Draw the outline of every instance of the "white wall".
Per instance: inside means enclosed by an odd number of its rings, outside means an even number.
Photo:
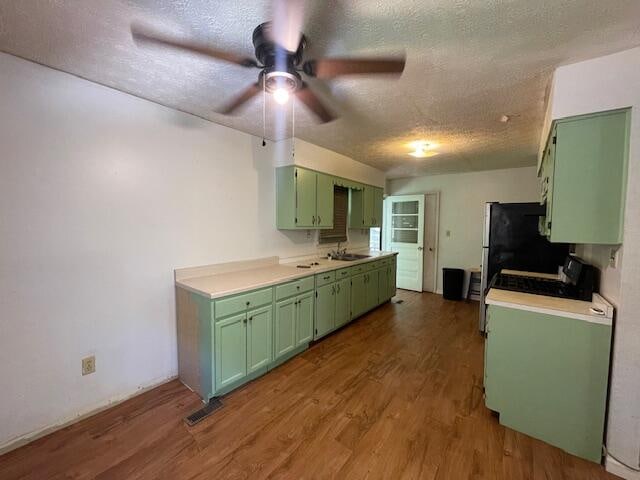
[[[0,53],[0,293],[0,447],[21,436],[67,420],[177,374],[173,268],[276,255],[291,256],[316,253],[315,236],[303,232],[282,232],[275,229],[275,185],[273,147],[263,148],[259,139],[62,73]],[[366,182],[381,183],[383,173],[335,153],[308,147],[316,156],[304,164]],[[97,373],[81,377],[81,357],[95,353]],[[351,234],[355,244],[368,244],[368,237],[356,231]]]
[[[615,54],[558,68],[554,76],[548,120],[571,116],[632,106],[632,112],[628,180],[623,243],[624,251],[620,253],[617,269],[608,268],[604,269],[601,290],[617,305],[607,439],[609,451],[620,460],[636,468],[640,466],[640,255],[640,243],[640,47]],[[606,263],[609,248],[585,246],[582,251],[592,258],[599,258],[599,264]],[[633,472],[627,471],[629,477]]]
[[[439,270],[438,274],[437,291],[442,292],[442,268],[447,267],[467,269],[480,266],[482,254],[482,236],[484,217],[484,206],[486,202],[494,201],[505,202],[522,202],[539,201],[539,186],[535,167],[519,168],[455,174],[425,176],[413,178],[388,180],[389,195],[419,194],[434,191],[440,191],[439,245],[437,263]],[[451,234],[447,238],[447,230]]]

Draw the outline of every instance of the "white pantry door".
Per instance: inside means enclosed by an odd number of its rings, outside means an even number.
[[[384,244],[384,250],[398,252],[397,261],[397,288],[423,292],[423,273],[424,209],[425,199],[424,195],[400,195],[398,196],[390,196],[385,199],[385,208],[383,225],[385,225]]]

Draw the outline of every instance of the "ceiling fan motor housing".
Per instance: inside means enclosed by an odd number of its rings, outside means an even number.
[[[271,40],[268,32],[271,27],[271,22],[265,22],[254,29],[252,38],[255,50],[256,59],[264,66],[259,78],[259,84],[265,88],[267,92],[272,92],[278,89],[283,89],[293,93],[302,87],[302,79],[297,69],[302,60],[306,40],[303,34],[296,52],[291,52],[276,44]]]

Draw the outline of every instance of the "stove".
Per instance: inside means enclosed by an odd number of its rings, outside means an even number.
[[[493,277],[489,288],[493,288],[547,296],[576,299],[580,298],[579,293],[573,285],[558,280],[499,273]]]

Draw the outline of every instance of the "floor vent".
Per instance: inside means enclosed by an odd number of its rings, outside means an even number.
[[[209,416],[216,410],[223,406],[221,401],[216,398],[211,398],[207,405],[190,415],[185,418],[185,422],[186,422],[188,426],[193,426]]]
[[[397,300],[393,303],[400,304],[404,302],[404,300],[402,299],[398,299],[400,300]]]

